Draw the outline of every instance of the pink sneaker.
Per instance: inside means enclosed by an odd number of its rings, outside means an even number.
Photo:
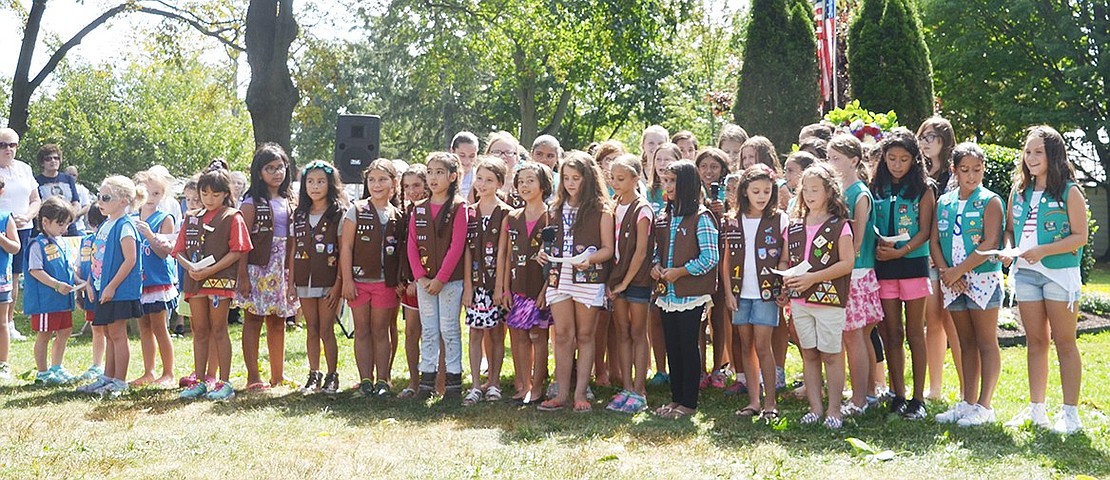
[[[711,385],[711,375],[702,372],[699,384],[699,389],[704,389]]]
[[[726,385],[726,378],[723,372],[718,370],[709,375],[709,386],[713,388],[724,389]]]
[[[179,381],[179,386],[183,388],[190,388],[197,384],[198,382],[195,372],[188,375],[190,376],[182,377]]]

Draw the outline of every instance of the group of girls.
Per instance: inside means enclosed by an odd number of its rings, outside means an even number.
[[[249,392],[284,383],[284,318],[304,312],[310,373],[301,391],[335,393],[340,389],[334,328],[343,299],[352,313],[359,396],[392,396],[391,369],[399,340],[396,317],[403,307],[409,382],[398,396],[426,398],[438,391],[467,405],[502,399],[500,376],[507,327],[515,376],[513,401],[545,410],[592,410],[591,373],[622,384],[606,409],[633,414],[648,409],[647,385],[669,383],[672,398],[654,413],[677,419],[695,413],[700,389],[714,387],[749,397],[737,416],[776,419],[789,338],[801,349],[808,410],[799,421],[840,429],[845,415],[860,415],[877,403],[889,378],[889,408],[904,419],[925,419],[926,369],[933,370],[932,397],[940,390],[935,361],[951,343],[961,383],[961,400],[935,420],[967,426],[995,422],[992,398],[1001,368],[995,326],[1004,295],[1002,268],[1010,262],[1014,296],[1028,335],[1030,406],[1013,420],[1073,433],[1082,427],[1077,412],[1081,367],[1075,340],[1080,258],[1088,236],[1084,200],[1059,132],[1044,126],[1030,128],[1007,199],[981,185],[987,160],[976,144],[957,144],[949,122],[932,117],[915,133],[897,128],[870,149],[851,134],[821,124],[804,128],[801,149],[781,163],[770,141],[731,124],[722,130],[716,148],[699,148],[693,135],[652,126],[643,132],[639,157],[613,141],[563,155],[555,173],[545,164],[533,161],[510,134],[495,132],[481,156],[477,138],[463,131],[453,139],[450,152],[436,152],[400,173],[392,160],[374,160],[363,172],[362,198],[348,203],[332,164],[314,160],[303,167],[295,199],[288,155],[276,144],[265,144],[254,153],[248,187],[237,209],[226,164],[216,160],[195,182],[200,205],[176,219],[159,209],[167,180],[151,173],[105,179],[97,199],[105,218],[82,250],[83,270],[60,268],[66,254],[54,244],[73,214],[49,201],[39,212],[42,235],[34,240],[28,278],[27,310],[35,324],[56,335],[54,365],[46,366],[46,336],[35,355],[43,381],[63,371],[57,346],[69,335],[72,291],[78,287],[95,334],[105,342],[103,375],[82,390],[103,393],[123,392],[129,356],[125,319],[139,319],[144,372],[133,384],[173,382],[173,354],[165,323],[180,294],[190,307],[195,361],[181,398],[231,399],[228,312],[234,302],[245,310],[242,344]],[[1049,423],[1045,401],[1049,338],[1057,346],[1064,397],[1055,425]],[[464,392],[460,310],[469,329],[470,387]],[[258,359],[262,326],[267,327],[268,379],[263,381]],[[913,386],[906,386],[904,342],[909,342]],[[554,347],[555,379],[548,385],[548,340]],[[11,252],[11,232],[0,232],[0,247]],[[841,405],[848,370],[852,395]],[[155,373],[155,351],[161,352],[162,374]],[[728,370],[738,374],[734,385],[726,388]],[[178,263],[184,271],[180,283],[172,278]],[[647,377],[654,354],[655,376]]]

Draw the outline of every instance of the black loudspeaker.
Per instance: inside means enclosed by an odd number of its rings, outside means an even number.
[[[339,170],[342,182],[350,184],[362,184],[362,172],[371,162],[380,156],[379,144],[380,136],[381,118],[376,115],[339,115],[337,121],[334,155],[334,163]]]

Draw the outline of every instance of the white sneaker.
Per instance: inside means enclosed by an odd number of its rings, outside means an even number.
[[[1004,424],[1005,427],[1012,428],[1018,428],[1022,426],[1027,422],[1031,422],[1035,425],[1042,428],[1050,428],[1051,425],[1047,416],[1047,409],[1045,403],[1030,403],[1029,406],[1016,415],[1009,421]]]
[[[1068,435],[1076,433],[1082,430],[1082,424],[1078,414],[1078,409],[1074,406],[1063,405],[1060,411],[1055,417],[1055,421],[1052,429],[1057,433]]]
[[[997,422],[994,410],[982,406],[977,404],[969,407],[965,415],[957,421],[957,426],[964,427],[975,426]]]
[[[11,368],[10,364],[6,362],[0,362],[0,381],[6,381],[12,379]]]
[[[938,423],[942,423],[946,424],[951,423],[956,423],[966,416],[971,412],[972,406],[961,400],[948,410],[935,416],[935,421]]]
[[[17,330],[14,322],[9,322],[9,339],[13,341],[20,342],[25,341],[26,337]]]

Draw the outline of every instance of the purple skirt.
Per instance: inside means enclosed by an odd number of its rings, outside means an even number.
[[[548,328],[552,323],[552,316],[549,308],[539,309],[536,305],[536,300],[519,294],[513,293],[514,302],[504,322],[511,328],[526,330],[533,328]]]

